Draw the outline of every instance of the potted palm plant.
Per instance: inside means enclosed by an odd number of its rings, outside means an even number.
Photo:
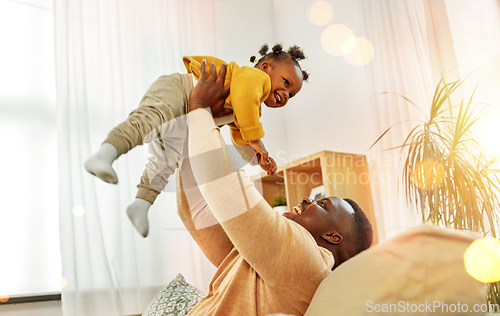
[[[410,131],[400,148],[403,159],[402,180],[407,201],[411,205],[421,214],[423,222],[429,222],[451,228],[477,231],[486,236],[498,237],[500,204],[499,171],[495,166],[499,157],[489,157],[472,135],[473,128],[480,118],[484,116],[486,107],[480,107],[472,102],[472,97],[467,101],[462,100],[459,104],[453,104],[452,96],[467,78],[448,83],[442,78],[436,87],[428,117]],[[499,294],[500,282],[489,283],[488,300],[494,304],[500,303]],[[391,129],[389,128],[379,138],[376,143]]]

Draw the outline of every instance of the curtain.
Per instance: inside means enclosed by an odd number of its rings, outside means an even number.
[[[142,313],[155,295],[179,272],[192,284],[204,290],[215,271],[192,240],[177,216],[175,196],[175,176],[149,212],[150,234],[145,240],[137,233],[126,215],[125,210],[135,197],[136,188],[146,161],[147,149],[140,147],[119,158],[113,165],[119,177],[118,185],[107,184],[88,174],[83,167],[84,160],[98,149],[110,130],[124,120],[138,104],[148,87],[161,75],[183,71],[182,55],[214,54],[214,5],[212,1],[202,0],[169,1],[165,0],[54,0],[58,138],[60,223],[63,283],[62,302],[64,315],[126,315]]]
[[[429,44],[433,38],[433,30],[428,29],[427,21],[429,13],[424,1],[413,1],[388,0],[384,1],[361,1],[366,33],[374,48],[374,58],[366,68],[372,105],[372,111],[376,124],[376,139],[390,127],[392,129],[368,153],[368,158],[372,163],[372,188],[377,217],[377,222],[381,242],[421,222],[420,215],[407,205],[401,181],[403,164],[399,149],[391,149],[402,144],[416,122],[424,118],[432,98],[434,84],[433,73],[434,61]],[[412,101],[419,109],[410,104],[402,96]]]
[[[61,283],[60,251],[57,183],[57,137],[56,120],[53,22],[52,5],[51,1],[37,1],[36,5],[11,1],[0,1],[0,37],[1,41],[0,60],[0,133],[2,137],[2,146],[0,158],[0,174],[3,180],[0,184],[1,207],[0,212],[0,238],[2,245],[0,268],[0,296],[5,298],[28,295],[59,292]],[[36,142],[32,141],[36,134]]]
[[[475,90],[473,101],[489,105],[488,111],[480,121],[474,132],[475,138],[484,148],[487,154],[500,154],[500,143],[497,138],[500,133],[500,100],[499,96],[500,78],[500,0],[463,0],[455,1],[443,0],[446,10],[446,14],[451,30],[451,36],[456,57],[457,71],[461,77],[472,76],[464,84],[464,97],[468,100]]]
[[[475,101],[491,104],[498,104],[498,93],[500,57],[500,3],[495,0],[484,1],[414,0],[400,1],[396,0],[376,1],[363,1],[362,6],[367,37],[372,42],[375,51],[373,61],[366,67],[370,92],[372,96],[372,112],[377,123],[377,132],[379,136],[388,128],[393,127],[371,151],[369,157],[373,162],[373,192],[379,229],[384,234],[379,238],[383,240],[421,222],[420,214],[408,206],[401,183],[402,165],[399,149],[387,150],[402,144],[404,139],[419,121],[428,117],[428,113],[435,87],[443,74],[449,82],[474,74],[456,93],[457,100],[470,97],[477,84],[478,86],[475,96]],[[493,135],[498,135],[498,107],[491,107],[491,111],[479,126],[478,140],[495,153],[500,152],[500,146],[493,144]],[[413,106],[401,96],[406,97],[418,107]]]

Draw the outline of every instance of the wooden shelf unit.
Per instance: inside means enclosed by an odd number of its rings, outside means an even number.
[[[311,190],[316,187],[324,185],[325,195],[352,199],[363,209],[372,224],[374,232],[374,244],[378,243],[376,224],[373,203],[369,181],[370,177],[366,157],[362,155],[327,151],[322,151],[278,167],[276,175],[268,176],[263,172],[250,178],[270,205],[278,194],[286,196],[287,206],[290,212],[293,206],[301,202],[303,197],[309,197]]]

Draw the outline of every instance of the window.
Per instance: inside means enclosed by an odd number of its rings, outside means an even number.
[[[0,208],[0,240],[2,260],[0,260],[0,296],[19,296],[57,292],[61,291],[61,267],[59,238],[58,199],[57,140],[54,54],[53,5],[52,0],[22,1],[0,0],[0,106],[0,133],[2,137],[2,153],[0,157],[1,191]]]

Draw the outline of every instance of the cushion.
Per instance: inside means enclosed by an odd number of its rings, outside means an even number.
[[[169,285],[159,292],[142,315],[145,316],[184,316],[188,314],[201,299],[204,295],[203,292],[186,282],[182,274],[178,274],[169,284]]]
[[[382,313],[386,314],[407,313],[431,315],[456,315],[459,307],[463,312],[466,307],[470,313],[476,304],[486,304],[486,285],[474,279],[465,271],[464,254],[470,244],[480,236],[476,234],[460,232],[428,225],[423,225],[411,229],[383,243],[377,245],[359,254],[336,268],[318,287],[305,316],[342,315],[365,315]]]

